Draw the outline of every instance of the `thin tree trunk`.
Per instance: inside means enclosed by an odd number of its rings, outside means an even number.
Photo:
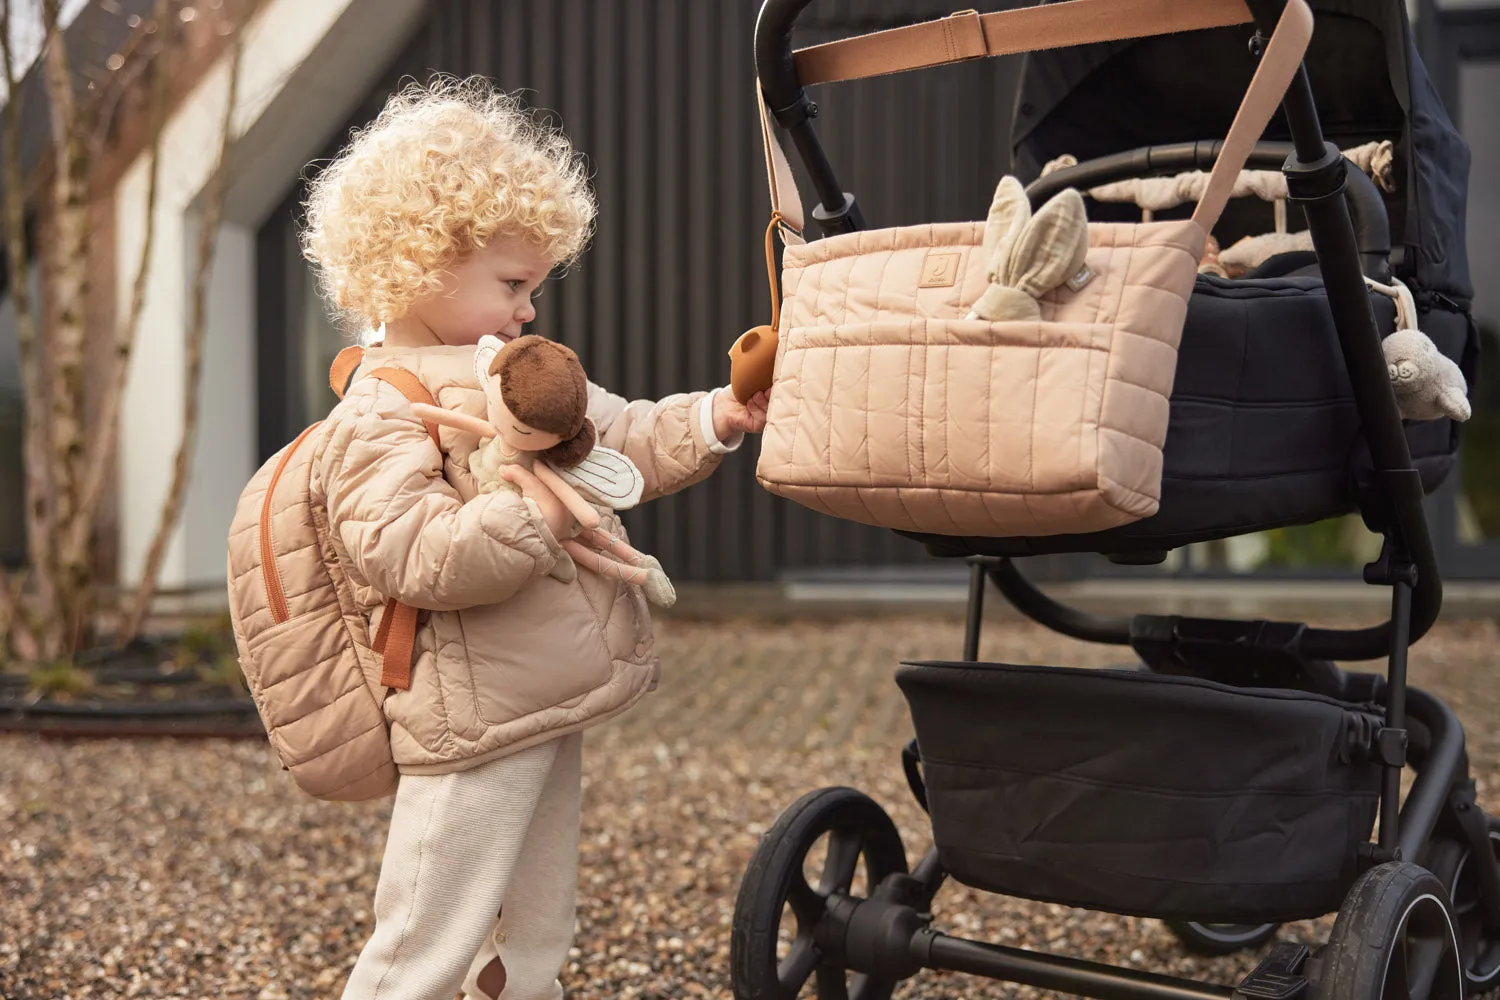
[[[233,143],[232,122],[238,96],[240,63],[243,50],[242,30],[244,18],[240,15],[235,22],[228,91],[223,121],[219,154],[209,185],[208,197],[198,241],[187,346],[187,370],[184,391],[183,429],[173,467],[173,478],[137,589],[117,635],[117,642],[123,646],[138,635],[155,593],[167,546],[181,513],[196,437],[198,419],[202,350],[206,332],[207,289],[223,203],[228,155]]]
[[[69,531],[77,515],[84,449],[83,439],[85,311],[89,284],[88,247],[88,170],[64,38],[59,21],[59,0],[43,0],[44,18],[49,27],[44,56],[46,82],[51,109],[54,153],[50,290],[51,326],[51,454],[55,501],[54,552],[59,533]],[[86,566],[57,567],[55,613],[48,616],[44,633],[49,656],[73,654],[80,638],[89,580]]]
[[[36,604],[44,609],[52,606],[54,598],[54,484],[49,463],[50,439],[47,417],[49,398],[43,376],[44,358],[36,339],[37,323],[30,292],[30,263],[25,233],[26,197],[19,150],[21,133],[19,83],[11,45],[12,20],[9,0],[0,3],[0,40],[8,97],[4,110],[4,213],[6,253],[9,267],[11,297],[16,309],[19,352],[24,394],[27,551]],[[0,643],[15,644],[16,639],[24,639],[30,655],[53,655],[53,651],[39,648],[20,587],[7,580],[0,590],[8,626],[0,636]],[[48,33],[55,28],[55,21],[43,25]]]
[[[97,423],[86,444],[85,476],[80,489],[76,515],[65,533],[61,549],[61,565],[65,573],[87,573],[90,568],[89,543],[93,534],[97,512],[105,491],[110,458],[116,451],[121,404],[132,352],[142,316],[156,229],[155,211],[158,199],[160,147],[166,109],[170,71],[165,59],[155,59],[151,64],[150,121],[151,137],[144,235],[126,319],[117,325],[113,349],[99,364],[107,381],[101,390]],[[156,0],[155,15],[158,25],[167,26],[174,0]]]

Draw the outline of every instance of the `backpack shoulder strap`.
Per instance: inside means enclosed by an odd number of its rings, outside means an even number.
[[[367,375],[386,382],[401,391],[410,403],[423,403],[436,406],[436,401],[417,376],[404,369],[386,366],[372,371]],[[357,345],[352,345],[341,350],[330,367],[330,386],[340,399],[344,397],[350,377],[364,359],[364,348]],[[430,421],[423,421],[434,443],[441,450],[438,426]]]
[[[386,603],[379,627],[372,643],[372,650],[382,655],[381,685],[390,688],[409,690],[418,612],[415,607],[390,598]],[[436,406],[437,402],[417,376],[407,370],[389,366],[373,370],[367,375],[386,382],[401,391],[408,401]],[[342,399],[350,377],[364,359],[364,349],[356,345],[344,348],[336,357],[330,370],[330,384],[334,392]],[[435,446],[441,448],[437,424],[430,421],[423,421]]]

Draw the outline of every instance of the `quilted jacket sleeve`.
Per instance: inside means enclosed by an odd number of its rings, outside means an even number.
[[[562,550],[535,504],[508,489],[481,495],[466,503],[443,477],[443,457],[399,390],[377,379],[361,379],[329,418],[333,425],[317,470],[329,511],[331,529],[358,574],[378,592],[419,608],[438,611],[502,602],[533,578],[550,572]]]
[[[596,425],[602,445],[624,453],[640,470],[645,481],[642,502],[675,492],[704,479],[718,466],[724,453],[738,447],[738,439],[726,445],[713,439],[711,416],[712,392],[675,393],[657,401],[643,399],[630,401],[591,383],[589,387],[589,415]]]

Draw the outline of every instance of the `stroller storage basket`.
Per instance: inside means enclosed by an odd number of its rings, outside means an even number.
[[[1008,895],[1145,917],[1251,923],[1309,918],[1337,910],[1358,873],[1356,857],[1376,817],[1381,770],[1367,750],[1380,721],[1377,710],[1291,690],[1242,689],[1200,680],[1139,672],[973,663],[905,663],[896,674],[914,722],[936,846],[945,870],[965,885]]]

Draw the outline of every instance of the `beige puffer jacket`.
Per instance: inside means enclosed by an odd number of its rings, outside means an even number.
[[[385,382],[361,377],[377,367],[401,367],[417,375],[441,406],[485,417],[485,401],[472,372],[473,347],[368,350],[344,399],[330,414],[322,451],[313,460],[312,498],[327,504],[335,549],[376,632],[387,596],[422,609],[409,690],[393,690],[384,702],[395,762],[403,773],[433,774],[461,770],[604,720],[626,709],[656,684],[658,670],[647,603],[639,590],[582,570],[567,584],[548,575],[562,551],[534,503],[509,490],[480,495],[466,460],[479,441],[472,435],[443,427],[441,456],[400,391]],[[643,500],[673,492],[708,476],[726,448],[712,439],[711,394],[703,392],[630,402],[590,384],[590,412],[603,444],[627,454],[646,479]],[[624,529],[613,512],[604,512],[604,528],[624,538]]]

